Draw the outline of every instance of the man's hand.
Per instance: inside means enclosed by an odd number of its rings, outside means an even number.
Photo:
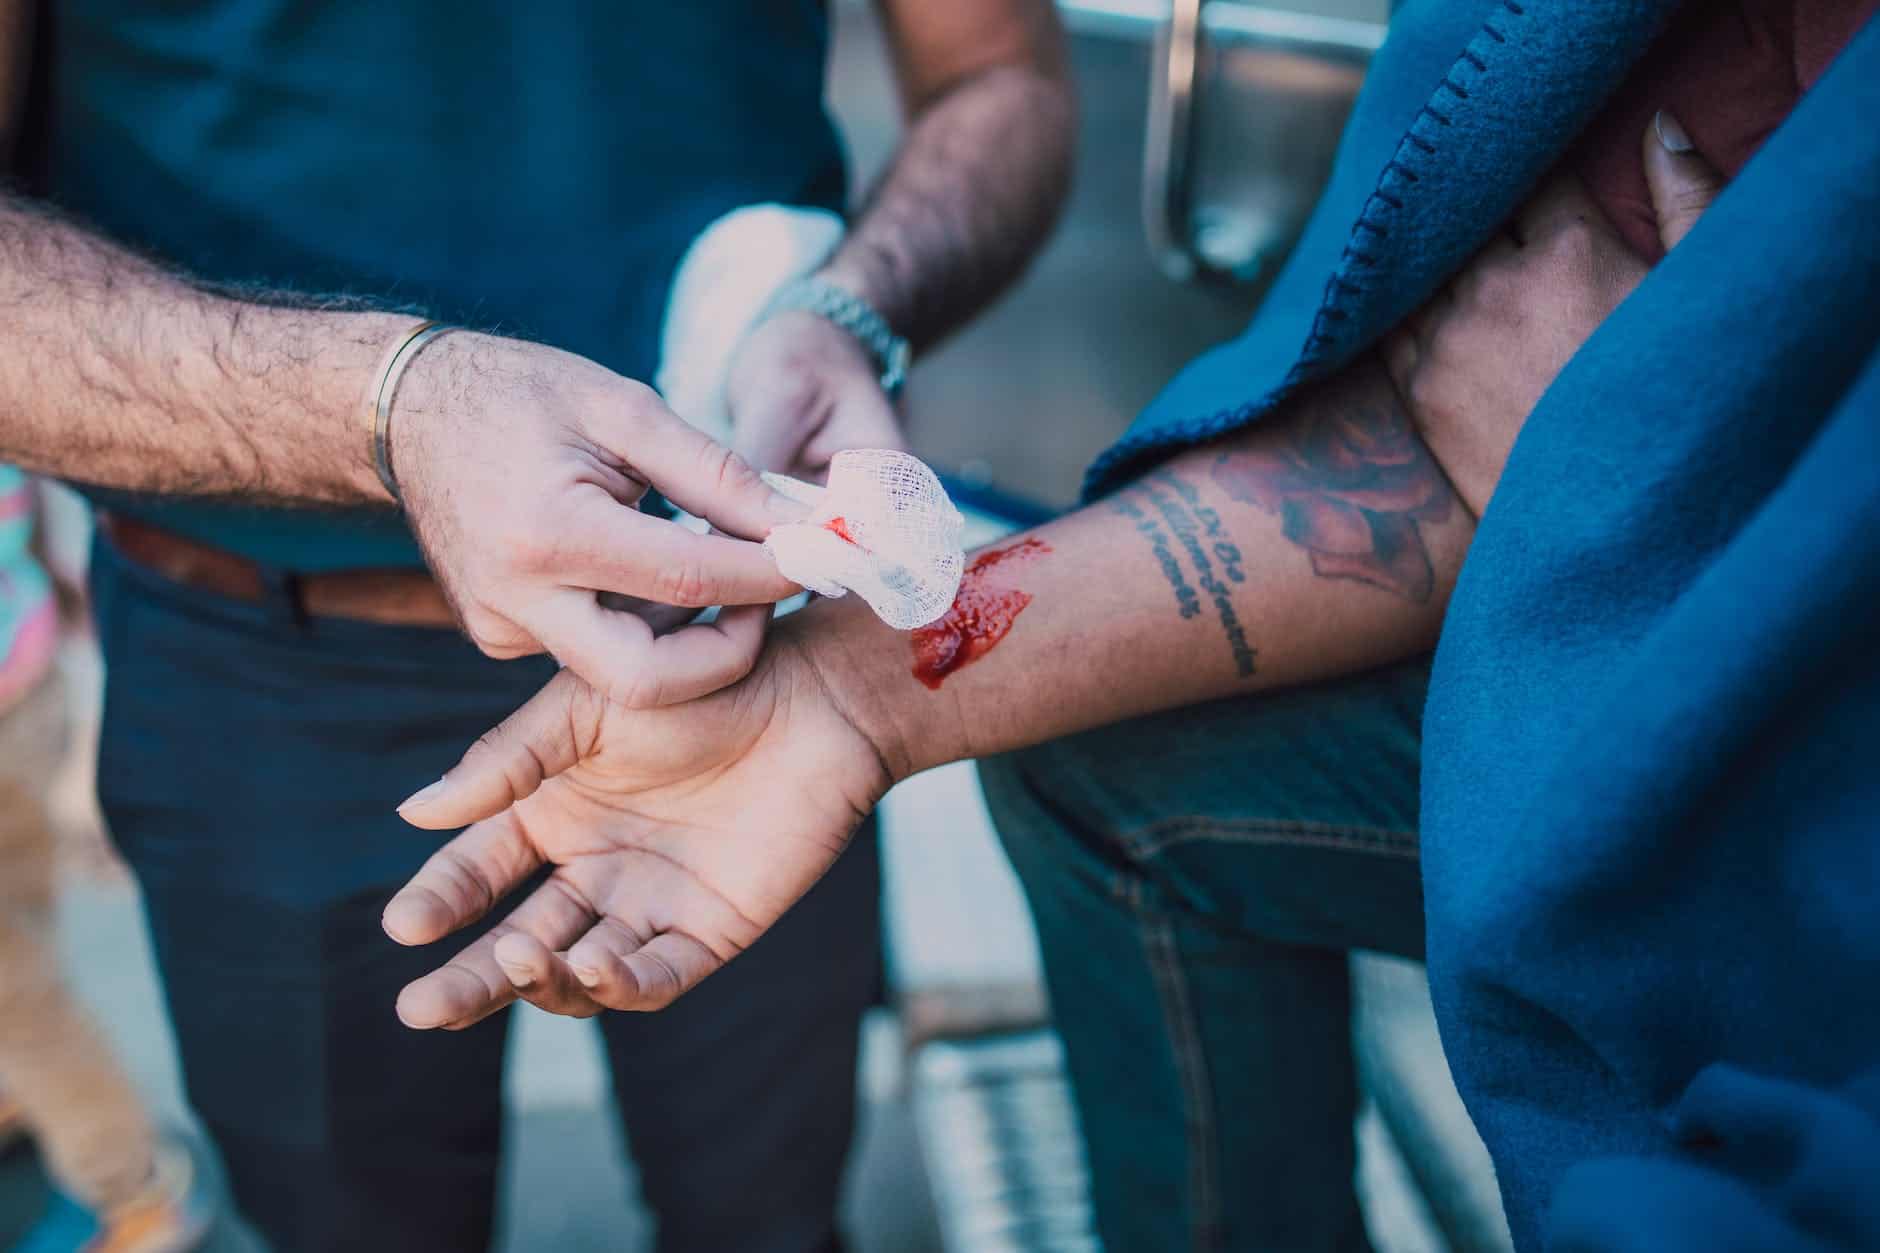
[[[1510,222],[1505,232],[1481,250],[1463,271],[1386,341],[1386,360],[1395,386],[1425,440],[1472,512],[1481,516],[1526,417],[1572,356],[1645,276],[1650,266],[1624,243],[1575,177],[1557,174]],[[1691,149],[1674,121],[1664,115],[1645,134],[1645,167],[1667,250],[1683,237],[1722,185],[1715,171]]]
[[[771,603],[797,592],[755,540],[802,510],[767,487],[744,461],[671,414],[654,392],[580,357],[543,346],[460,331],[440,338],[415,359],[400,385],[391,425],[393,463],[414,530],[473,642],[493,657],[514,657],[548,650],[617,704],[637,708],[690,699],[735,681],[749,671],[759,652]],[[645,616],[603,607],[597,592],[694,609],[714,605],[745,606],[659,637]],[[729,535],[700,535],[634,508],[650,485]]]
[[[460,330],[441,336],[410,361],[395,394],[389,431],[391,460],[418,539],[472,640],[494,657],[550,651],[617,701],[638,706],[685,699],[734,681],[754,663],[771,603],[798,592],[753,540],[804,510],[770,490],[747,464],[671,414],[653,392],[581,357],[541,345]],[[390,346],[412,329],[410,316],[249,301],[205,290],[40,207],[0,195],[0,338],[33,349],[0,357],[0,454],[26,469],[128,491],[282,505],[387,506],[363,415]],[[602,594],[657,606],[753,605],[657,639],[653,625],[672,610],[603,608]],[[649,484],[728,534],[703,537],[634,509]]]
[[[1480,517],[1526,416],[1578,348],[1643,278],[1649,266],[1625,245],[1575,177],[1558,175],[1512,218],[1507,230],[1479,252],[1466,268],[1386,342],[1386,361],[1394,383],[1422,435],[1470,510]]]
[[[793,310],[767,318],[751,331],[733,358],[726,384],[726,399],[733,426],[732,446],[754,467],[815,481],[824,480],[833,453],[852,448],[906,448],[893,403],[880,386],[879,371],[865,350],[847,332],[815,314]]]
[[[922,350],[962,323],[1014,279],[1044,239],[1067,193],[1074,132],[1074,104],[1059,21],[1051,0],[877,0],[909,125],[892,163],[871,189],[842,242],[817,275],[866,301],[896,331]],[[811,313],[791,312],[767,319],[752,331],[736,353],[726,385],[735,447],[756,467],[811,479],[824,478],[831,455],[843,449],[906,446],[894,405],[879,387],[879,368],[847,333]]]
[[[413,1028],[463,1027],[522,997],[552,1012],[586,1017],[602,1009],[651,1010],[671,1003],[754,941],[825,872],[890,783],[882,749],[837,702],[788,632],[782,632],[744,683],[683,706],[634,711],[607,702],[567,671],[473,748],[445,778],[401,806],[405,819],[426,829],[471,825],[436,853],[385,909],[384,928],[400,944],[429,944],[478,919],[546,864],[554,870],[498,927],[400,994],[398,1016]]]
[[[742,682],[690,703],[636,711],[609,704],[567,672],[470,751],[461,764],[399,809],[408,822],[432,830],[474,824],[444,845],[385,909],[385,930],[403,944],[432,944],[499,907],[508,912],[494,932],[403,992],[399,1015],[413,1027],[467,1025],[520,995],[555,1013],[656,1008],[696,984],[760,935],[816,881],[891,783],[945,762],[987,755],[1156,710],[1356,672],[1428,649],[1474,522],[1453,501],[1378,369],[1332,381],[1283,418],[1183,452],[1125,491],[974,556],[952,611],[921,632],[890,631],[855,597],[819,601],[776,625],[754,671]],[[546,882],[511,908],[502,899],[546,868]]]

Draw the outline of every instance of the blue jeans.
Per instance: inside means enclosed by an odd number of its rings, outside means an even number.
[[[1346,952],[1354,947],[1421,957],[1423,932],[1416,829],[1419,725],[1428,665],[1421,661],[1332,684],[1205,705],[1119,724],[980,763],[987,800],[1037,917],[1051,998],[1089,1151],[1100,1231],[1109,1250],[1351,1252],[1368,1248],[1352,1185],[1356,1096]]]
[[[445,960],[467,937],[412,951],[387,940],[377,920],[389,896],[442,840],[398,821],[392,808],[542,685],[553,671],[546,660],[492,663],[453,632],[298,618],[285,591],[264,605],[243,604],[175,584],[98,545],[92,580],[108,668],[99,792],[114,836],[140,881],[190,1100],[225,1156],[236,1201],[277,1250],[477,1250],[489,1244],[502,1126],[500,1092],[507,1014],[458,1033],[409,1031],[392,1012],[399,987]],[[837,1248],[833,1214],[852,1124],[858,1020],[879,989],[878,872],[875,840],[864,837],[785,921],[677,1007],[655,1015],[606,1014],[601,1021],[617,1097],[663,1250],[803,1250]]]

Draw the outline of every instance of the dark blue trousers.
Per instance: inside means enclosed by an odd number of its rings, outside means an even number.
[[[401,823],[392,808],[537,689],[553,672],[549,661],[490,662],[452,632],[297,618],[285,589],[267,605],[240,604],[170,582],[99,544],[92,579],[108,673],[98,785],[111,831],[140,881],[190,1100],[225,1156],[236,1202],[277,1250],[481,1250],[489,1242],[501,1139],[500,1080],[508,1014],[459,1033],[408,1031],[392,1012],[398,988],[443,961],[464,939],[412,951],[388,941],[377,921],[389,896],[442,840]],[[802,1251],[835,1248],[834,1210],[853,1118],[858,1019],[878,989],[878,850],[869,832],[781,924],[693,994],[662,1014],[603,1016],[614,1086],[662,1250]]]

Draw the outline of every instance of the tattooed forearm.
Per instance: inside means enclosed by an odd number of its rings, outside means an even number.
[[[1222,452],[1212,466],[1212,480],[1235,499],[1280,516],[1284,537],[1309,552],[1314,573],[1321,577],[1362,581],[1422,604],[1429,600],[1436,580],[1419,523],[1442,524],[1450,517],[1454,492],[1387,386],[1353,398],[1348,392],[1307,398],[1285,424],[1274,428],[1274,438]]]
[[[1200,598],[1168,541],[1170,532],[1186,556],[1201,590],[1211,601],[1240,678],[1254,675],[1256,652],[1249,643],[1233,602],[1230,584],[1246,581],[1240,551],[1227,536],[1219,513],[1202,503],[1197,489],[1171,471],[1161,470],[1122,492],[1112,503],[1112,508],[1132,521],[1151,546],[1175,594],[1182,618],[1191,618],[1201,613]],[[1141,506],[1146,501],[1160,516],[1160,522]]]
[[[1218,512],[1200,505],[1199,493],[1175,473],[1162,469],[1138,486],[1161,514],[1186,551],[1201,588],[1211,599],[1240,677],[1249,677],[1255,672],[1255,652],[1249,644],[1232,601],[1230,588],[1215,573],[1208,549],[1200,540],[1203,526],[1213,541],[1212,549],[1229,580],[1236,583],[1246,580],[1238,548],[1226,539]],[[1208,515],[1198,520],[1197,512],[1190,509],[1192,503]]]
[[[1109,501],[1111,509],[1131,522],[1149,544],[1176,598],[1180,615],[1185,620],[1200,614],[1199,596],[1187,580],[1182,568],[1171,547],[1166,533],[1160,523],[1136,504],[1134,498],[1137,493],[1131,488]]]
[[[1150,480],[1174,491],[1205,529],[1213,555],[1222,563],[1225,575],[1234,583],[1244,582],[1245,577],[1240,550],[1227,536],[1221,515],[1202,501],[1199,490],[1171,470],[1163,469],[1150,474]],[[1199,544],[1193,537],[1193,525],[1183,526],[1171,518],[1170,522],[1184,538],[1184,542],[1194,550],[1198,567],[1205,568],[1205,564],[1198,554]],[[1163,510],[1166,517],[1169,511],[1165,506]]]

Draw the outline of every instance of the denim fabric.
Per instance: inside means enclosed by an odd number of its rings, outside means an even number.
[[[1350,1033],[1347,949],[1362,948],[1421,957],[1423,935],[1417,833],[1419,722],[1428,665],[1420,661],[1331,684],[1201,706],[1106,727],[980,764],[989,805],[1030,900],[1042,940],[1049,989],[1089,1150],[1100,1232],[1110,1250],[1350,1252],[1368,1247],[1352,1188],[1356,1083]]]
[[[392,809],[553,673],[548,661],[490,662],[452,632],[294,617],[286,596],[269,605],[242,605],[169,582],[99,546],[92,576],[108,666],[99,790],[114,836],[140,880],[189,1096],[226,1158],[236,1201],[278,1250],[476,1250],[488,1245],[501,1134],[500,1081],[507,1015],[458,1033],[408,1031],[392,1013],[398,988],[444,960],[463,940],[410,951],[383,937],[378,920],[385,901],[443,838],[405,826]],[[851,1126],[858,1019],[879,987],[877,852],[866,837],[778,927],[683,1003],[659,1015],[605,1015],[602,1023],[630,1142],[666,1249],[812,1250],[834,1248],[834,1205]]]

